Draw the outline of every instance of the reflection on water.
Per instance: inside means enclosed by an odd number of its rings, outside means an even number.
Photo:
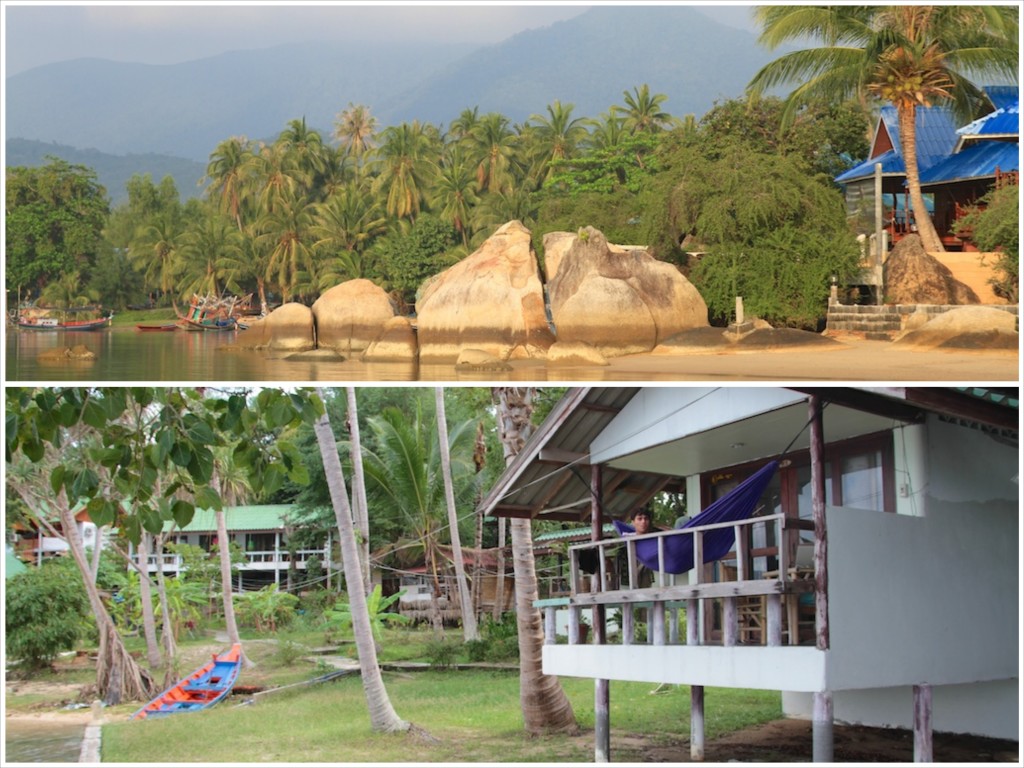
[[[85,728],[81,723],[65,723],[49,721],[39,721],[17,718],[5,718],[5,754],[4,765],[15,763],[65,763],[78,761]]]
[[[243,340],[245,331],[219,332],[173,332],[143,333],[131,328],[112,328],[91,332],[51,332],[25,331],[8,328],[6,332],[6,380],[31,382],[48,381],[193,381],[200,382],[223,381],[253,382],[264,381],[454,381],[477,382],[506,381],[603,381],[611,375],[607,369],[597,366],[547,368],[542,361],[515,361],[511,371],[463,371],[449,365],[421,366],[415,363],[375,363],[285,360],[260,352],[232,350],[226,346]],[[97,355],[95,360],[46,363],[37,359],[42,351],[72,347],[81,344]],[[639,373],[629,379],[667,379],[680,377]],[[619,370],[615,375],[616,381],[625,377]]]

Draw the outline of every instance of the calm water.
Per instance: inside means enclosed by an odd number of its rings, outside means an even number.
[[[9,382],[74,381],[187,381],[202,382],[225,381],[253,382],[260,381],[458,381],[475,382],[498,381],[600,381],[612,374],[602,367],[559,368],[549,373],[543,363],[528,361],[513,362],[513,371],[457,371],[454,366],[421,366],[412,363],[364,364],[357,361],[331,362],[286,360],[261,352],[233,350],[225,348],[243,339],[245,331],[219,332],[140,332],[132,328],[109,328],[92,332],[56,331],[52,332],[26,331],[7,327],[5,373]],[[45,350],[72,347],[82,344],[96,354],[96,360],[41,363],[36,358]],[[637,374],[636,379],[651,379],[651,374]],[[623,378],[620,371],[614,378]]]
[[[85,726],[79,723],[56,723],[48,721],[35,722],[18,719],[7,719],[5,723],[5,764],[16,763],[65,763],[78,761],[85,730]]]

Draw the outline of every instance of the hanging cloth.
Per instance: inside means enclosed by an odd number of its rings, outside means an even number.
[[[778,468],[778,461],[771,461],[680,527],[679,531],[710,524],[739,521],[748,518],[755,510],[758,502]],[[693,567],[694,555],[693,550],[696,534],[688,533],[663,535],[664,557],[664,572],[675,574],[684,573]],[[733,549],[735,538],[734,527],[725,527],[703,533],[703,562],[707,563],[720,559]],[[659,570],[659,538],[641,539],[636,542],[636,556],[638,561],[653,571]],[[621,536],[636,533],[632,525],[614,519],[613,524]]]

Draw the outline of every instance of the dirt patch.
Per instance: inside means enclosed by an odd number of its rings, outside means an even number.
[[[788,763],[812,761],[812,727],[810,721],[782,719],[734,732],[706,742],[704,760],[709,763],[748,762]],[[833,729],[833,762],[841,763],[913,762],[913,735],[909,730],[837,725]],[[1019,742],[957,734],[933,733],[933,761],[962,764],[990,762],[1020,762]],[[655,745],[650,737],[633,733],[617,733],[613,731],[611,739],[611,758],[613,762],[648,762],[691,763],[690,744],[686,739],[667,743],[661,738]],[[593,748],[593,731],[578,737],[582,749]]]

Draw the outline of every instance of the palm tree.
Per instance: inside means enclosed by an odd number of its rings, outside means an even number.
[[[598,119],[590,119],[586,122],[592,130],[584,143],[591,150],[612,149],[620,145],[626,134],[625,119],[617,114],[613,107]]]
[[[204,217],[183,235],[180,251],[182,265],[180,276],[181,294],[186,297],[192,294],[205,295],[219,295],[223,266],[235,264],[241,245],[241,234],[225,216],[209,209]],[[231,269],[232,289],[238,290],[237,272]]]
[[[374,439],[375,450],[365,454],[364,465],[368,480],[367,490],[373,494],[371,503],[385,504],[400,515],[410,536],[392,544],[392,551],[422,556],[433,577],[432,602],[435,626],[439,631],[441,615],[437,601],[441,593],[440,573],[445,557],[441,548],[446,521],[445,489],[437,434],[424,419],[422,399],[416,399],[407,410],[389,407],[368,420]],[[452,476],[457,486],[456,496],[461,501],[472,497],[476,479],[472,464],[472,454],[475,425],[468,421],[453,426],[449,435],[449,449],[452,460]],[[449,536],[456,537],[458,532],[452,529]]]
[[[369,529],[368,506],[365,485],[365,476],[362,464],[362,449],[357,412],[356,388],[349,385],[346,389],[349,416],[348,427],[351,438],[351,447],[350,456],[352,461],[353,481],[353,507],[355,511],[354,517],[360,538],[362,583],[365,594],[370,595],[372,588],[370,569]]]
[[[581,143],[586,137],[586,118],[571,118],[573,104],[563,105],[560,101],[556,101],[547,106],[548,118],[538,114],[531,115],[529,120],[537,123],[532,132],[539,146],[539,156],[548,167],[541,177],[542,182],[550,173],[550,163],[575,156]]]
[[[375,196],[371,194],[365,183],[349,182],[315,207],[315,222],[310,230],[317,239],[312,246],[340,262],[336,275],[344,279],[355,279],[363,276],[362,254],[373,238],[386,230],[387,221]]]
[[[538,594],[530,519],[513,518],[511,524],[520,663],[520,697],[526,731],[531,734],[559,731],[576,731],[577,725],[572,707],[557,677],[542,672],[542,648],[544,640],[540,612],[534,605]],[[530,387],[496,387],[492,393],[498,404],[498,427],[507,465],[512,462],[525,443],[532,428],[531,420],[535,390]]]
[[[469,227],[473,208],[479,201],[474,188],[475,177],[473,168],[464,158],[458,146],[450,144],[441,163],[435,166],[435,178],[433,186],[434,206],[439,209],[439,218],[452,224],[461,237],[465,248],[469,245],[470,234]]]
[[[269,251],[266,275],[268,280],[277,285],[284,301],[288,301],[295,295],[304,273],[308,273],[312,265],[312,246],[314,239],[312,228],[315,222],[314,205],[302,194],[286,192],[278,200],[275,206],[260,219],[258,226],[261,233],[257,239],[259,247],[266,246]]]
[[[375,183],[374,191],[386,190],[386,213],[400,219],[407,218],[411,223],[419,213],[425,196],[429,164],[440,143],[439,137],[434,136],[429,128],[422,125],[417,121],[387,128],[382,135],[382,142],[377,152],[380,173]]]
[[[471,135],[479,122],[479,107],[465,108],[456,119],[450,124],[448,134],[450,140],[457,142],[461,141]]]
[[[96,292],[82,286],[81,272],[76,270],[61,275],[55,280],[48,283],[41,293],[40,298],[47,306],[65,308],[88,306],[98,300]]]
[[[357,176],[361,168],[361,161],[365,154],[373,148],[377,124],[376,118],[371,115],[369,107],[362,105],[355,105],[350,101],[348,107],[336,117],[334,136],[341,144],[342,148],[355,159]]]
[[[465,642],[478,639],[478,634],[475,614],[466,580],[454,493],[449,447],[449,441],[444,400],[444,391],[442,387],[435,387],[435,404],[437,417],[439,450],[441,459],[441,473],[443,477],[454,564],[459,594]]]
[[[658,132],[672,122],[671,114],[661,111],[661,106],[668,97],[664,94],[651,94],[647,83],[634,88],[632,94],[627,91],[623,92],[625,106],[615,105],[613,109],[624,116],[624,124],[631,134],[654,132]]]
[[[177,279],[183,266],[182,255],[183,238],[184,230],[178,217],[170,214],[162,214],[151,224],[145,227],[137,237],[133,239],[129,249],[129,259],[134,269],[143,271],[143,278],[148,289],[156,289],[165,294],[174,296]]]
[[[308,128],[304,118],[291,120],[275,141],[275,145],[282,147],[290,157],[292,166],[297,169],[297,176],[305,182],[307,189],[319,186],[316,182],[326,170],[328,160],[322,138],[316,130]]]
[[[492,112],[485,115],[477,124],[470,137],[472,156],[477,165],[476,172],[478,187],[481,191],[498,192],[505,190],[512,185],[512,170],[515,157],[516,136],[509,124],[508,118],[501,114]]]
[[[221,211],[230,215],[238,228],[242,229],[242,204],[246,189],[245,179],[246,169],[252,160],[252,153],[247,140],[242,137],[233,137],[220,143],[211,155],[206,171],[206,178],[212,181],[210,192],[217,195]]]
[[[350,586],[361,584],[359,554],[342,467],[326,408],[313,426],[316,435],[337,523],[346,582],[349,586],[349,601],[354,637],[360,665],[362,684],[367,700],[372,727],[375,731],[392,732],[409,731],[413,726],[399,717],[392,705],[385,689],[377,657],[367,604],[367,599],[362,590]],[[319,389],[320,400],[325,400],[324,391]],[[352,413],[351,418],[356,419],[358,414]]]
[[[916,110],[938,103],[951,103],[955,114],[965,121],[973,118],[982,95],[974,78],[992,76],[1016,77],[1019,64],[1017,7],[939,5],[933,6],[767,6],[756,8],[756,17],[763,29],[759,40],[772,49],[788,41],[819,40],[822,46],[785,54],[759,70],[747,88],[752,96],[778,85],[791,82],[802,83],[785,99],[784,126],[791,124],[799,109],[817,99],[838,103],[852,97],[873,98],[893,105],[897,111],[901,148],[911,205],[925,250],[944,250],[927,210],[920,185],[916,135]]]

